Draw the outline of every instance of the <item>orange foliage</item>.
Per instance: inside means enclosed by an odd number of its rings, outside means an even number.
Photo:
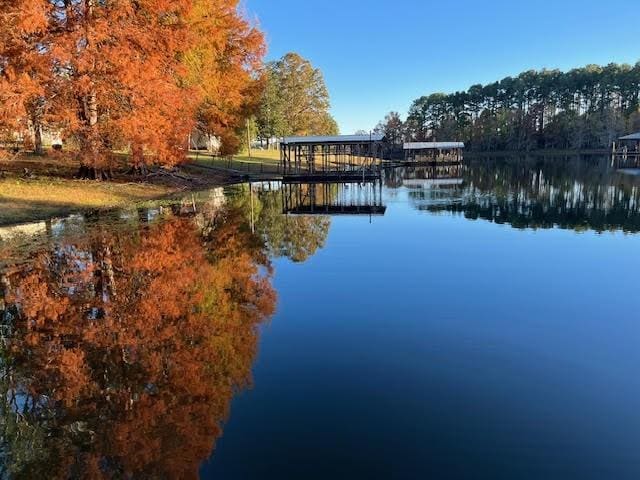
[[[180,64],[175,60],[189,43],[189,31],[181,26],[190,8],[190,0],[163,0],[133,2],[119,1],[102,3],[94,0],[60,2],[52,9],[51,46],[50,55],[52,64],[63,65],[68,74],[56,77],[56,95],[52,109],[54,118],[68,126],[68,132],[77,139],[82,150],[82,159],[90,168],[103,168],[106,157],[103,153],[119,145],[130,145],[135,153],[141,150],[135,148],[142,145],[163,163],[174,164],[186,147],[185,140],[192,125],[193,109],[192,93],[179,87]],[[135,162],[144,162],[144,155],[136,155]]]
[[[260,67],[264,51],[264,40],[262,34],[236,13],[238,6],[238,0],[194,0],[189,22],[196,39],[192,47],[185,55],[184,62],[187,68],[186,82],[195,88],[201,100],[197,114],[198,126],[202,131],[219,136],[222,141],[222,154],[237,152],[239,145],[238,130],[244,126],[245,119],[257,109],[263,85],[256,73]]]
[[[26,127],[25,120],[28,114],[26,107],[30,99],[43,93],[42,87],[47,69],[46,61],[38,51],[38,47],[42,44],[47,26],[48,1],[44,0],[0,0],[0,129],[14,131]]]
[[[110,151],[120,148],[130,148],[134,165],[138,167],[151,162],[173,165],[185,159],[188,135],[199,120],[212,133],[225,139],[247,117],[257,95],[255,77],[263,52],[263,38],[237,11],[237,0],[116,0],[105,2],[97,0],[0,0],[0,105],[0,122],[25,117],[28,103],[37,96],[47,122],[63,127],[65,138],[77,142],[81,162],[85,169],[102,171],[109,166]]]
[[[275,297],[268,278],[259,273],[268,265],[259,240],[239,223],[241,216],[233,211],[216,216],[204,234],[191,219],[177,218],[125,233],[107,230],[94,230],[87,240],[61,244],[55,251],[40,253],[29,266],[8,276],[5,298],[10,310],[20,313],[9,347],[16,368],[9,377],[23,385],[34,402],[40,402],[43,408],[24,417],[48,430],[47,451],[21,472],[47,472],[47,478],[89,477],[194,478],[219,434],[235,389],[248,385],[257,345],[257,324],[274,311]]]

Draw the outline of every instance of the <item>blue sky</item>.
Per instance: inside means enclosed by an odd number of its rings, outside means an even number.
[[[490,82],[528,69],[553,68],[567,69],[592,63],[601,64],[620,62],[634,63],[640,59],[640,25],[637,20],[638,0],[448,0],[440,1],[418,0],[371,0],[366,2],[353,0],[244,0],[243,8],[250,17],[257,19],[267,38],[269,59],[277,58],[290,51],[298,52],[322,70],[331,96],[332,112],[344,135],[359,129],[369,130],[391,109],[405,114],[413,99],[425,94],[466,89],[472,84]]]

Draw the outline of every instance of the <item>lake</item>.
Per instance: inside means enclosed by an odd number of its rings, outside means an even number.
[[[640,177],[612,171],[605,157],[546,157],[468,158],[463,166],[414,166],[385,170],[382,182],[360,185],[287,185],[260,183],[216,189],[142,208],[94,212],[0,230],[1,428],[3,478],[161,478],[250,479],[255,478],[640,479]]]

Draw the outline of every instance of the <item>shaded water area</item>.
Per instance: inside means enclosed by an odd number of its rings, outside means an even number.
[[[605,157],[468,159],[464,166],[399,168],[386,171],[382,184],[301,185],[253,184],[203,192],[150,208],[97,212],[0,230],[0,449],[2,478],[489,478],[640,479],[640,294],[640,178],[612,171]]]

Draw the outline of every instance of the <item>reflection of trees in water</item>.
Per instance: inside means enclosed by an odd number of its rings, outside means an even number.
[[[640,188],[636,180],[617,176],[607,169],[607,159],[570,157],[565,159],[549,158],[506,160],[476,160],[465,165],[463,172],[464,186],[450,191],[417,189],[410,192],[411,201],[417,208],[435,212],[441,211],[461,213],[471,219],[479,218],[512,225],[516,228],[544,228],[557,227],[580,230],[591,229],[598,231],[617,230],[640,232]]]
[[[317,250],[324,247],[331,223],[330,216],[293,216],[283,215],[283,200],[279,188],[260,188],[254,187],[253,209],[247,186],[243,186],[241,191],[232,197],[232,203],[244,212],[246,218],[249,222],[253,211],[256,231],[264,241],[268,254],[274,257],[286,257],[295,262],[304,262],[315,254]]]
[[[193,219],[168,215],[162,222],[107,225],[96,221],[86,225],[83,234],[60,238],[35,252],[27,262],[0,271],[2,334],[1,419],[3,476],[26,478],[175,478],[196,477],[200,462],[208,457],[226,416],[234,390],[248,386],[257,342],[256,326],[274,311],[275,293],[269,283],[269,266],[262,242],[252,233],[237,209],[222,208],[206,222],[205,228],[197,228]]]
[[[311,257],[320,249],[324,247],[331,223],[330,217],[324,216],[288,216],[282,214],[281,205],[282,201],[280,195],[268,195],[262,199],[264,208],[257,224],[258,230],[264,237],[271,256],[290,258],[293,262],[304,262]]]

